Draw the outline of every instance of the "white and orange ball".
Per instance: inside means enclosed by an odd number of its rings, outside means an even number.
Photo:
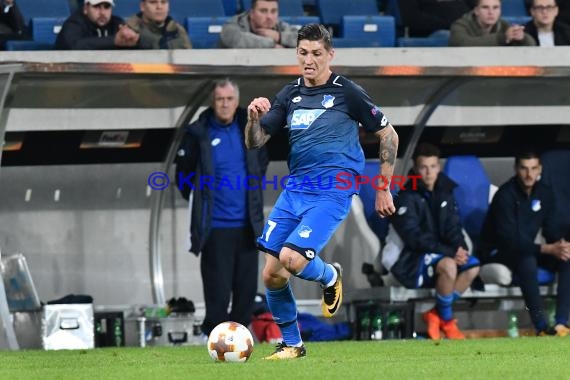
[[[213,329],[208,338],[207,347],[209,355],[214,361],[223,362],[245,362],[250,358],[253,351],[253,338],[249,330],[244,326],[236,322],[222,322]]]

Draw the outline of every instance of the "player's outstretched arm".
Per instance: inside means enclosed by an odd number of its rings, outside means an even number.
[[[396,160],[399,141],[398,135],[392,125],[389,122],[387,126],[376,133],[380,141],[380,149],[379,153],[381,174],[386,180],[388,184],[390,184],[393,173]],[[394,214],[395,208],[389,185],[384,190],[377,190],[375,204],[375,209],[381,217],[386,217]]]
[[[256,98],[248,105],[248,121],[245,130],[245,144],[248,149],[257,148],[261,147],[268,141],[270,137],[260,125],[260,118],[268,112],[271,107],[270,101],[266,98],[260,97],[261,98]]]

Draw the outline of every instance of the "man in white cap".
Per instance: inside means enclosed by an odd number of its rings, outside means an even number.
[[[107,50],[122,48],[132,48],[136,46],[140,36],[134,31],[126,26],[120,17],[112,15],[112,9],[114,5],[114,0],[85,0],[83,7],[68,18],[63,25],[56,41],[55,48],[59,50]]]

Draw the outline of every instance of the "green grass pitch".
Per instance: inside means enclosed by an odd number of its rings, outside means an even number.
[[[516,339],[502,338],[436,342],[425,340],[307,343],[307,358],[277,362],[265,361],[261,359],[273,351],[273,345],[256,344],[252,357],[245,363],[216,363],[211,360],[204,346],[140,348],[103,348],[91,350],[51,351],[32,350],[16,351],[4,351],[0,353],[0,379],[43,379],[71,380],[84,379],[158,380],[191,379],[289,379],[293,380],[342,379],[439,379],[570,379],[570,338],[547,337],[543,338],[526,337]]]

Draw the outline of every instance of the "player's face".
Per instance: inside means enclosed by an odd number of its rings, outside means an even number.
[[[253,29],[273,29],[277,24],[279,14],[278,11],[278,1],[268,1],[258,0],[255,5],[255,7],[251,10],[249,15],[251,24]]]
[[[530,11],[534,19],[535,24],[539,27],[547,27],[553,25],[554,21],[558,14],[558,8],[556,4],[555,0],[534,0],[533,4]]]
[[[480,0],[478,5],[474,8],[474,12],[479,23],[483,28],[487,28],[491,27],[497,23],[501,15],[501,5],[500,0]]]
[[[158,25],[162,25],[165,21],[168,15],[169,11],[169,0],[143,0],[140,5],[140,9],[143,15],[143,19],[147,22],[154,23]]]
[[[239,100],[236,92],[233,86],[228,84],[228,85],[222,87],[218,87],[214,90],[213,105],[214,113],[217,121],[225,125],[229,124],[233,119],[238,106]]]
[[[542,167],[538,158],[533,158],[531,159],[521,159],[516,168],[516,174],[520,183],[525,191],[529,192],[538,180],[539,177],[542,171]]]
[[[111,18],[112,12],[112,7],[110,3],[103,2],[97,5],[85,4],[83,10],[84,13],[90,21],[94,23],[100,27],[103,27],[109,23]]]
[[[420,175],[428,190],[433,191],[436,182],[441,169],[438,157],[434,156],[420,156],[416,158],[415,166],[415,170],[418,175]]]
[[[334,56],[334,49],[328,50],[326,49],[322,40],[315,41],[305,40],[300,40],[297,49],[297,57],[300,69],[305,81],[305,86],[315,86],[325,84],[330,76],[330,63]]]

